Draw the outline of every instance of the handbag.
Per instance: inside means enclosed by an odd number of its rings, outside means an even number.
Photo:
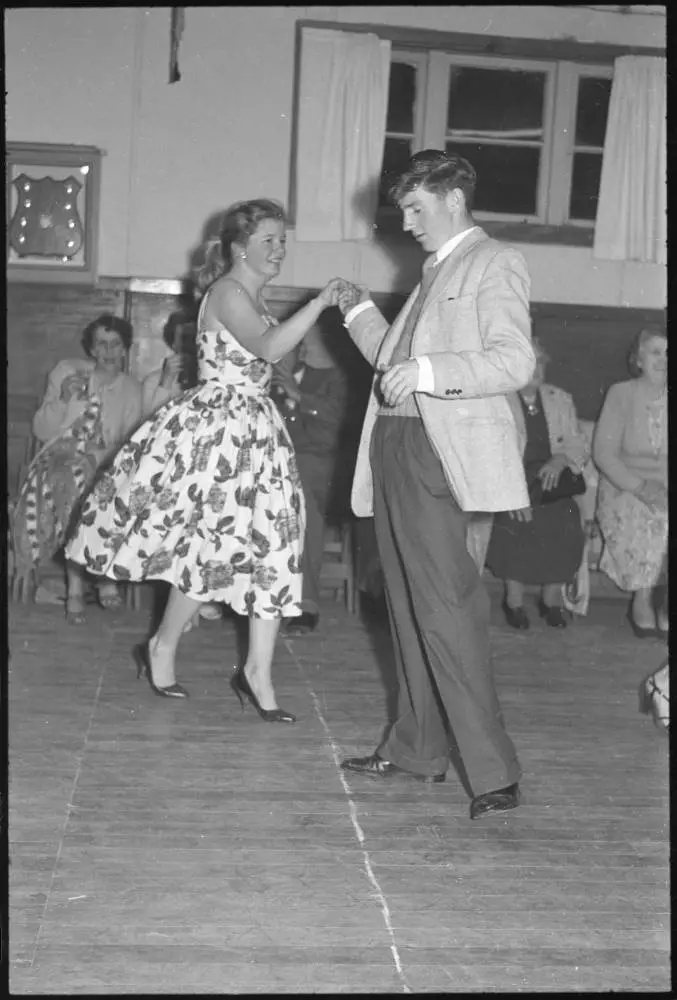
[[[582,474],[573,472],[570,467],[565,467],[560,476],[556,486],[549,490],[544,490],[540,479],[536,477],[529,486],[529,498],[532,506],[537,506],[554,502],[558,500],[571,498],[584,494],[587,488],[585,480]]]
[[[572,581],[562,585],[562,602],[564,607],[573,614],[577,614],[583,616],[588,614],[590,594],[589,540],[586,539],[580,565]]]

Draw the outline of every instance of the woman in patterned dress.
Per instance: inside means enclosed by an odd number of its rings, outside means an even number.
[[[599,566],[621,589],[633,593],[628,620],[638,638],[668,636],[668,618],[666,606],[654,608],[654,588],[666,578],[668,527],[667,461],[668,457],[667,408],[667,336],[664,330],[649,328],[641,331],[631,347],[628,363],[633,379],[612,385],[609,389],[598,421],[593,442],[593,458],[601,473],[597,503],[597,517],[604,544]]]
[[[279,203],[264,199],[238,203],[225,212],[219,240],[210,244],[196,282],[203,295],[198,320],[198,385],[162,405],[130,439],[92,491],[84,507],[78,531],[68,547],[69,558],[83,563],[89,571],[122,580],[165,579],[172,587],[162,622],[147,644],[136,649],[139,672],[144,670],[155,693],[182,698],[188,694],[175,680],[175,652],[184,627],[203,602],[224,602],[249,619],[249,648],[245,663],[234,676],[233,685],[241,701],[244,694],[267,721],[294,722],[294,716],[278,708],[270,674],[280,618],[300,615],[302,577],[300,568],[305,518],[304,501],[290,437],[269,392],[273,364],[295,348],[326,307],[334,305],[342,283],[336,278],[292,317],[277,325],[268,312],[262,293],[267,283],[278,275],[285,255],[285,215]]]

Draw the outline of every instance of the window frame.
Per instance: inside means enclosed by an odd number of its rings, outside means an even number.
[[[568,102],[560,101],[557,125],[553,133],[552,175],[550,182],[550,223],[554,225],[565,225],[594,231],[595,220],[570,219],[569,212],[574,156],[576,152],[598,152],[600,147],[591,147],[577,146],[575,132],[580,78],[584,77],[613,79],[613,66],[598,64],[585,64],[562,60],[557,64],[558,86],[558,96],[564,91],[568,96]]]
[[[613,74],[614,61],[621,56],[633,55],[666,57],[666,45],[644,45],[581,41],[571,36],[540,38],[451,31],[380,23],[319,20],[312,17],[298,19],[296,25],[295,64],[292,103],[291,161],[289,175],[289,216],[291,229],[295,224],[296,180],[295,175],[297,112],[300,99],[299,72],[302,31],[307,27],[356,33],[368,32],[391,42],[392,51],[411,56],[432,52],[466,54],[473,57],[487,55],[522,61],[570,62],[585,67],[594,66]],[[537,224],[487,220],[484,229],[501,241],[583,247],[593,246],[594,227],[584,221],[580,224]],[[401,212],[394,206],[381,206],[377,211],[375,237],[389,247],[407,241],[402,231]]]
[[[583,77],[613,79],[613,66],[587,64],[564,61],[453,53],[436,50],[413,52],[403,49],[393,48],[390,62],[405,62],[416,67],[423,77],[418,81],[414,112],[414,124],[421,123],[412,143],[413,153],[426,148],[443,149],[450,138],[446,127],[447,119],[450,69],[453,65],[492,69],[509,69],[542,72],[545,76],[543,111],[543,138],[541,142],[519,143],[486,140],[486,144],[541,147],[541,158],[536,200],[537,212],[531,215],[474,210],[473,215],[480,222],[542,226],[572,226],[586,230],[594,230],[594,220],[569,219],[574,152],[598,152],[598,148],[575,146],[575,131],[579,81]],[[381,206],[378,217],[393,217],[398,209]],[[386,137],[407,138],[403,134],[386,132]]]
[[[435,83],[443,99],[436,102],[435,114],[439,116],[444,103],[443,112],[433,134],[431,121],[430,141],[424,135],[425,148],[444,148],[449,140],[446,124],[448,115],[448,101],[450,69],[453,65],[492,69],[521,70],[541,72],[546,76],[543,109],[543,140],[539,143],[486,142],[488,144],[526,146],[531,148],[540,147],[542,154],[536,196],[536,214],[530,215],[511,213],[500,213],[474,210],[473,214],[479,221],[512,222],[534,224],[547,224],[548,185],[554,112],[556,64],[550,61],[519,59],[481,55],[468,55],[430,51],[430,59],[435,68]],[[439,121],[443,122],[443,132],[439,133]]]
[[[422,51],[416,52],[404,50],[397,50],[398,58],[394,58],[395,52],[391,51],[390,63],[396,62],[412,66],[418,71],[416,81],[413,115],[412,154],[415,150],[418,137],[423,134],[423,127],[427,89],[428,63],[428,54]],[[410,138],[408,133],[389,131],[386,127],[385,138],[405,139]],[[422,78],[422,86],[418,83]]]

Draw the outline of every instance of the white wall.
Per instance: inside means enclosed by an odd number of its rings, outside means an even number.
[[[381,23],[534,38],[572,37],[579,40],[661,47],[665,41],[665,18],[648,14],[628,15],[579,7],[386,6],[376,7],[188,7],[180,55],[181,82],[168,85],[169,8],[65,8],[17,9],[5,11],[7,140],[97,145],[107,151],[103,164],[100,273],[146,277],[179,277],[186,273],[190,252],[200,242],[206,221],[235,200],[264,195],[288,201],[295,25],[299,18],[353,23]],[[522,249],[532,270],[533,300],[662,308],[665,301],[665,269],[658,266],[595,261],[587,249],[524,245]],[[334,273],[359,279],[378,292],[405,287],[413,278],[378,248],[369,246],[294,243],[292,232],[280,284],[318,286]]]

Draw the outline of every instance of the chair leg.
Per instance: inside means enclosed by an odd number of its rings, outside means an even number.
[[[32,569],[27,571],[15,571],[12,580],[12,600],[16,602],[20,602],[25,604],[30,603],[34,595],[35,587],[35,575]]]

